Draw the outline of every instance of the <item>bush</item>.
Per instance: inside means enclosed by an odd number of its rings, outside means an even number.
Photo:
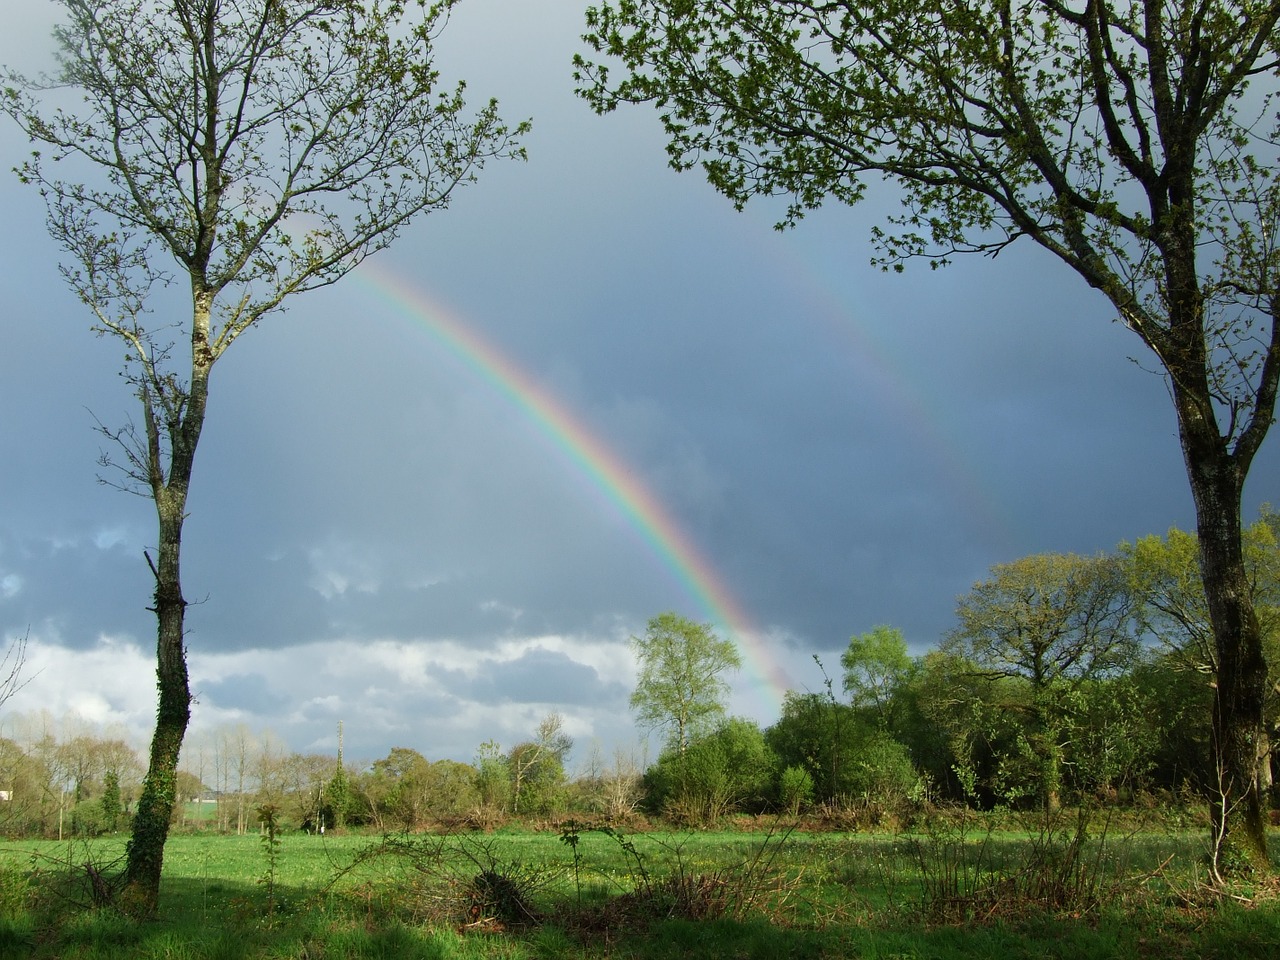
[[[650,804],[673,822],[695,826],[706,826],[734,811],[754,812],[765,808],[772,793],[777,759],[765,742],[759,727],[746,719],[730,719],[713,733],[690,744],[684,752],[671,748],[663,752],[657,764],[646,773],[645,780]]]
[[[70,814],[70,822],[72,834],[79,837],[97,837],[114,829],[115,824],[107,815],[100,800],[93,800],[82,800],[73,807]]]
[[[800,766],[788,766],[782,773],[779,779],[779,799],[781,806],[793,816],[799,812],[801,808],[809,806],[813,801],[814,787],[813,778],[806,769]]]

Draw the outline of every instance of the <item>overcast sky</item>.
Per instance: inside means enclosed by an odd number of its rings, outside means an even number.
[[[776,719],[782,688],[821,690],[814,654],[836,675],[847,638],[884,622],[902,628],[914,652],[924,652],[952,626],[956,599],[995,564],[1038,552],[1111,550],[1121,541],[1194,523],[1170,400],[1139,343],[1077,277],[1028,245],[937,271],[886,277],[869,266],[868,231],[893,204],[883,191],[857,210],[831,206],[784,234],[772,230],[776,208],[737,212],[698,177],[668,170],[657,116],[646,108],[598,118],[571,91],[585,0],[464,0],[439,43],[445,77],[465,77],[474,103],[496,95],[506,119],[533,118],[528,162],[492,166],[445,211],[417,222],[390,251],[333,289],[308,295],[240,340],[218,365],[195,473],[183,555],[192,677],[195,737],[234,722],[273,731],[295,751],[333,750],[337,721],[345,721],[347,757],[379,758],[395,745],[468,761],[487,738],[512,746],[556,709],[581,747],[636,740],[627,702],[636,675],[626,640],[664,609],[718,624],[742,646],[748,666],[735,678],[732,710],[767,724]],[[117,368],[122,348],[91,336],[86,313],[63,288],[37,193],[0,176],[5,228],[0,238],[0,498],[0,631],[9,639],[30,629],[30,683],[5,709],[79,714],[147,740],[154,711],[153,629],[143,551],[155,541],[152,504],[99,485],[94,417],[114,426],[135,413]],[[51,65],[53,5],[41,0],[7,0],[0,62],[32,73]],[[1253,469],[1245,519],[1264,501],[1280,502],[1280,455],[1273,435]],[[7,172],[28,148],[12,125],[0,133],[0,166]]]

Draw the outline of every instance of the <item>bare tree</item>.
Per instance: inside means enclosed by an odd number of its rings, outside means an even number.
[[[26,651],[29,631],[11,641],[0,661],[0,708],[30,680],[21,678],[26,661]]]
[[[129,843],[124,906],[138,914],[155,912],[177,764],[190,713],[180,549],[195,455],[205,421],[212,369],[238,338],[296,294],[332,284],[392,241],[415,216],[446,207],[456,189],[474,179],[486,160],[521,155],[517,140],[526,128],[503,125],[492,102],[468,116],[461,85],[442,90],[433,63],[435,42],[457,0],[423,6],[390,0],[61,0],[68,21],[56,30],[61,69],[57,77],[40,83],[9,71],[0,105],[34,142],[50,149],[48,157],[37,151],[19,173],[46,197],[49,231],[69,255],[63,277],[95,317],[94,330],[119,341],[126,350],[125,376],[140,403],[141,423],[103,431],[116,445],[121,486],[153,500],[159,525],[155,555],[145,554],[154,577],[159,701],[148,772]],[[39,98],[54,84],[76,90],[83,103],[76,110],[44,107]],[[191,301],[183,310],[153,296],[176,276],[185,282]]]

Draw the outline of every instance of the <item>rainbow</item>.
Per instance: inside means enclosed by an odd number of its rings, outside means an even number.
[[[516,408],[621,515],[673,577],[706,618],[732,638],[743,653],[744,666],[762,706],[777,716],[784,693],[793,686],[787,672],[777,661],[758,628],[714,568],[667,509],[619,456],[540,383],[447,309],[402,278],[367,261],[352,275],[364,289],[428,334]]]
[[[1015,555],[1020,540],[1007,507],[993,497],[973,459],[941,426],[947,419],[940,407],[950,401],[934,398],[933,386],[921,380],[908,365],[894,359],[885,347],[879,328],[885,324],[870,321],[866,304],[852,302],[847,283],[837,282],[829,275],[831,269],[799,254],[796,244],[785,242],[787,237],[762,227],[771,226],[756,208],[746,208],[763,229],[741,233],[755,254],[780,269],[805,302],[797,313],[814,326],[816,334],[827,338],[861,378],[867,381],[877,393],[889,399],[886,405],[899,412],[902,422],[922,448],[938,465],[937,475],[947,478],[952,494],[962,501],[965,513],[981,531],[996,555]]]

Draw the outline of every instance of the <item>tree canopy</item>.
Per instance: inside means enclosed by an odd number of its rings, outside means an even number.
[[[881,726],[888,729],[893,727],[894,700],[896,691],[908,678],[912,665],[905,640],[900,630],[886,625],[878,625],[869,632],[853,636],[840,659],[844,669],[843,688],[853,706],[872,710]]]
[[[741,658],[732,641],[719,638],[710,625],[697,623],[668,611],[649,620],[644,637],[632,637],[632,645],[639,661],[640,673],[630,702],[641,725],[651,728],[667,727],[673,744],[682,752],[696,734],[708,730],[714,721],[724,716],[728,684],[724,673],[741,668]]]

